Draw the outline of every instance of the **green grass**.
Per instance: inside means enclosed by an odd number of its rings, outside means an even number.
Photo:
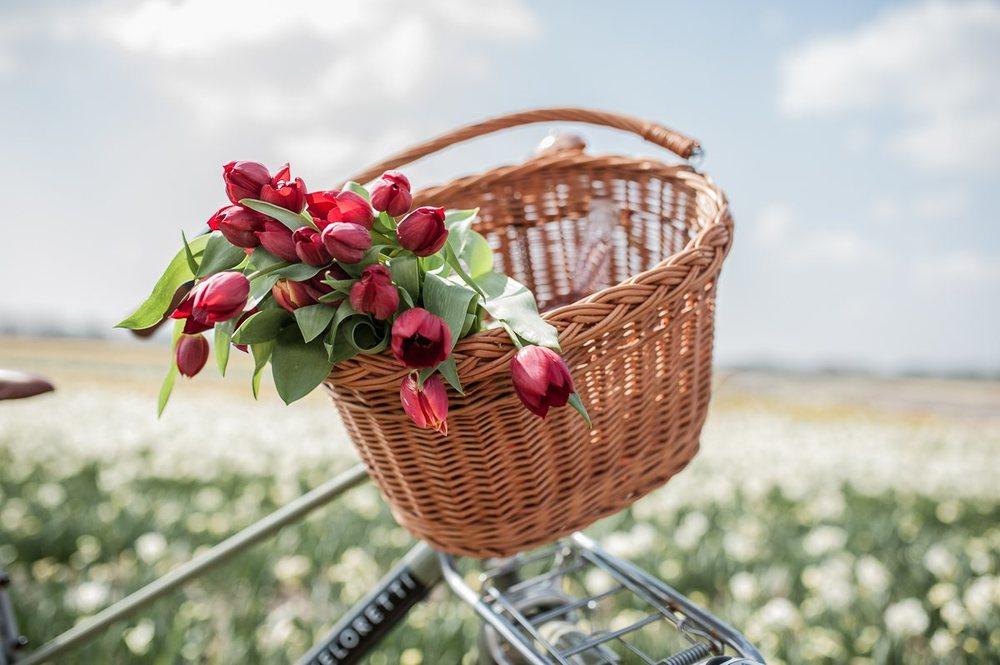
[[[981,407],[981,395],[995,396],[997,385],[915,381],[892,385],[891,396],[919,394],[921,399],[888,406],[870,398],[849,400],[882,384],[755,375],[722,384],[713,407],[700,456],[680,477],[627,510],[587,530],[608,548],[648,569],[741,629],[776,663],[986,663],[1000,654],[1000,492],[996,485],[1000,421]],[[153,419],[157,372],[147,350],[82,345],[73,354],[62,345],[7,341],[0,364],[52,373],[61,387],[55,395],[0,406],[0,561],[12,573],[15,608],[32,644],[39,644],[350,465],[354,456],[326,399],[318,395],[287,409],[268,397],[257,405],[208,376],[183,384],[163,421]],[[373,487],[367,485],[148,609],[60,663],[286,663],[294,660],[413,543],[409,535],[396,525]],[[478,625],[470,610],[439,588],[370,659],[370,663],[471,663]],[[244,389],[245,368],[236,367],[236,379]],[[940,404],[927,407],[928,393]]]

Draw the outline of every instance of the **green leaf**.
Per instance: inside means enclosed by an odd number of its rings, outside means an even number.
[[[243,261],[247,257],[244,249],[233,245],[219,232],[212,232],[209,236],[201,262],[196,275],[200,278],[233,268]]]
[[[400,302],[405,304],[406,308],[413,308],[415,304],[412,297],[409,292],[404,289],[396,287],[400,298]]]
[[[390,235],[394,233],[396,225],[394,219],[387,213],[383,211],[378,214],[373,223],[373,229],[383,234]]]
[[[574,392],[568,397],[568,404],[583,417],[588,427],[592,429],[593,427],[591,419],[578,393]]]
[[[284,309],[277,308],[273,309],[266,309],[256,313],[246,319],[232,337],[233,341],[238,344],[258,344],[274,340],[278,335],[282,327],[288,322],[291,317]]]
[[[465,393],[460,380],[454,358],[450,357],[437,366],[438,371],[445,379],[459,394],[464,395]]]
[[[493,253],[485,237],[474,231],[469,232],[468,241],[459,257],[468,267],[469,274],[474,279],[493,270]]]
[[[409,294],[412,302],[420,301],[420,271],[417,257],[409,253],[405,253],[391,258],[388,264],[394,283]]]
[[[324,266],[318,267],[303,263],[298,263],[279,269],[275,270],[272,274],[295,281],[302,281],[310,279],[328,267]]]
[[[257,246],[251,255],[250,264],[255,271],[265,270],[279,264],[285,263],[285,261],[269,252],[262,246]]]
[[[356,316],[348,319],[343,325],[342,332],[347,342],[360,353],[369,354],[376,354],[382,352],[388,345],[389,336],[386,328],[379,330],[367,316]]]
[[[338,308],[323,304],[317,304],[299,308],[294,311],[294,315],[305,342],[309,342],[321,335],[330,324],[336,313]]]
[[[275,344],[274,340],[250,345],[251,352],[253,355],[255,363],[255,368],[252,379],[252,390],[254,398],[258,399],[262,374],[273,351]]]
[[[332,367],[322,340],[317,339],[308,343],[304,342],[297,327],[286,327],[279,335],[271,357],[272,372],[277,392],[285,403],[289,404],[305,396],[324,381]]]
[[[352,358],[358,354],[358,350],[353,345],[349,344],[344,336],[343,331],[338,332],[333,337],[327,336],[324,341],[324,345],[328,353],[328,358],[333,364]],[[332,339],[333,341],[326,341]]]
[[[250,282],[250,292],[248,298],[247,308],[252,308],[256,306],[268,296],[271,294],[272,287],[275,285],[280,277],[273,272],[253,278]]]
[[[475,280],[485,295],[482,305],[493,318],[509,326],[518,336],[531,343],[559,350],[558,334],[556,329],[542,319],[539,314],[533,294],[523,285],[506,275],[490,271]]]
[[[189,243],[184,232],[181,231],[183,247],[183,251],[185,252],[185,257],[190,270],[195,275],[198,271],[198,263],[195,257],[194,252]]]
[[[351,316],[358,314],[348,300],[344,300],[339,306],[332,320],[330,330],[328,334],[328,339],[333,343],[336,338],[337,332],[340,325]]]
[[[343,189],[351,191],[359,195],[367,201],[370,201],[370,195],[366,188],[356,182],[352,181],[348,181],[348,182],[344,184]]]
[[[217,365],[221,376],[225,376],[231,349],[230,345],[233,333],[238,317],[233,318],[216,324],[214,331],[214,353]]]
[[[450,244],[446,244],[443,250],[446,261],[466,284],[478,293],[485,298],[486,295],[479,283],[469,275],[458,259]]]
[[[170,358],[170,366],[160,388],[157,407],[157,418],[161,416],[167,404],[179,373],[176,363],[176,346],[184,327],[185,323],[182,319],[174,322]]]
[[[263,201],[251,199],[243,199],[239,201],[241,205],[268,216],[280,222],[293,231],[299,228],[306,227],[316,228],[312,220],[311,216],[304,212],[296,213],[281,207]]]
[[[478,317],[474,314],[466,313],[465,318],[460,337],[464,337],[471,333],[477,321]]]
[[[325,294],[319,298],[319,302],[330,302],[342,300],[345,296],[349,296],[352,287],[356,280],[350,279],[336,280],[338,279],[324,279],[323,283],[333,288],[333,292]]]
[[[462,210],[456,209],[447,210],[445,214],[445,224],[449,232],[456,230],[460,233],[463,233],[470,228],[472,223],[478,215],[479,208],[467,209]]]
[[[474,291],[460,284],[446,280],[432,273],[427,273],[424,278],[423,295],[424,306],[429,311],[445,320],[451,334],[451,340],[452,348],[459,341],[465,321],[465,317],[471,302],[477,295]]]
[[[194,278],[194,274],[187,262],[187,250],[183,249],[176,254],[154,286],[151,293],[143,303],[128,317],[119,323],[115,327],[134,329],[143,329],[148,328],[160,322],[165,315],[175,293],[180,286]],[[203,249],[208,240],[208,236],[200,236],[191,242],[191,252],[197,249]]]

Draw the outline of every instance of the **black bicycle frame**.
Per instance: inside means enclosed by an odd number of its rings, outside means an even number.
[[[426,597],[430,591],[441,579],[442,575],[437,556],[429,546],[421,542],[412,548],[407,554],[378,584],[371,592],[351,608],[319,644],[315,646],[298,661],[299,665],[347,665],[358,663],[389,631],[403,620],[413,606]]]

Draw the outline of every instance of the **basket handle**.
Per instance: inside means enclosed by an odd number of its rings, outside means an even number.
[[[349,179],[361,183],[370,182],[387,170],[394,169],[461,142],[508,128],[535,123],[557,121],[580,122],[619,129],[633,133],[648,141],[671,151],[685,159],[702,154],[700,144],[695,140],[667,127],[630,116],[578,108],[557,107],[538,109],[508,114],[462,127],[396,154],[381,162],[371,166]]]

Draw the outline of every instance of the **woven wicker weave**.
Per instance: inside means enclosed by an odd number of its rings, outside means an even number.
[[[450,392],[449,436],[415,427],[399,407],[399,384],[406,371],[388,354],[357,357],[336,366],[327,385],[360,455],[403,527],[445,552],[478,557],[505,556],[547,542],[621,510],[683,469],[696,453],[710,395],[716,280],[731,244],[732,224],[724,194],[706,177],[688,166],[617,156],[594,156],[568,149],[419,191],[415,204],[482,209],[477,227],[494,249],[497,267],[532,288],[542,309],[567,300],[576,252],[593,198],[612,198],[623,212],[613,237],[612,272],[617,285],[547,312],[544,317],[559,330],[562,349],[594,424],[592,431],[571,408],[552,410],[545,421],[529,413],[518,401],[510,381],[509,362],[516,350],[502,330],[488,330],[460,341],[453,354],[467,395]],[[362,182],[457,142],[516,125],[547,121],[580,121],[628,130],[687,159],[699,149],[696,142],[661,126],[620,115],[576,109],[548,109],[510,115],[466,127],[395,156],[353,178]]]

